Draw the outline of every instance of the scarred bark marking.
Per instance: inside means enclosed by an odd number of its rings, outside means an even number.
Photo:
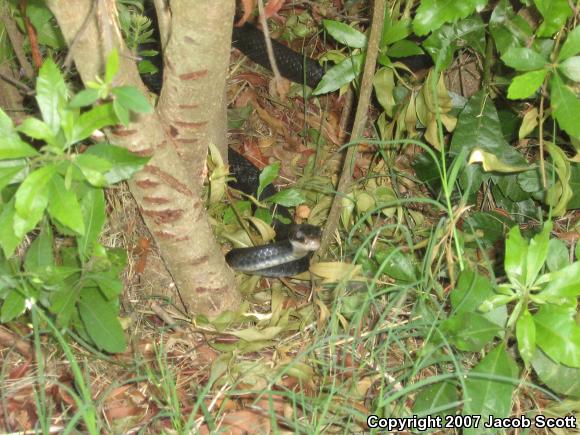
[[[174,138],[178,136],[179,132],[177,128],[175,126],[171,125],[169,127],[169,135]]]
[[[125,137],[130,136],[137,133],[137,130],[132,130],[121,128],[115,128],[117,129],[112,129],[111,131],[113,135]]]
[[[170,240],[175,238],[175,235],[171,233],[164,231],[157,230],[159,231],[153,231],[154,236],[162,240]]]
[[[143,209],[142,212],[145,215],[150,217],[158,224],[163,224],[175,222],[183,216],[184,210],[182,209],[177,209],[153,210],[147,210]]]
[[[192,260],[188,263],[192,266],[197,266],[206,262],[209,260],[209,256],[206,255]]]
[[[208,70],[197,70],[199,71],[195,71],[188,73],[182,74],[178,76],[180,80],[197,80],[208,75]]]
[[[155,175],[165,182],[169,186],[180,193],[188,196],[193,197],[193,192],[185,185],[171,175],[163,171],[159,168],[155,166],[150,165],[146,165],[142,171]]]
[[[163,197],[144,196],[143,199],[144,202],[147,202],[151,204],[155,204],[159,205],[162,204],[166,204],[170,201],[167,198]]]
[[[160,183],[153,181],[149,179],[145,179],[143,180],[139,180],[135,182],[136,185],[142,189],[151,189],[157,187]]]
[[[198,139],[194,138],[181,138],[179,139],[175,139],[176,142],[182,144],[193,144],[198,142]]]
[[[197,104],[180,104],[177,106],[181,109],[195,109],[199,107],[199,105]]]
[[[154,153],[154,149],[149,147],[150,148],[144,148],[137,150],[131,149],[130,151],[135,154],[142,157],[151,157]]]
[[[195,129],[197,129],[203,127],[207,125],[208,121],[194,122],[176,121],[175,124],[180,127]]]

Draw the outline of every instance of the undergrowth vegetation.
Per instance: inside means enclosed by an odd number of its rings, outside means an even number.
[[[40,1],[29,1],[25,12],[12,0],[1,11],[4,23],[13,20],[21,45],[0,31],[1,62],[14,67],[21,53],[45,57],[34,82],[19,85],[35,98],[22,106],[31,112],[24,117],[9,107],[0,107],[0,323],[0,385],[0,423],[3,430],[122,432],[139,429],[146,433],[249,432],[344,433],[369,429],[369,416],[411,418],[392,421],[389,430],[488,433],[509,428],[566,433],[578,428],[574,418],[580,410],[580,330],[578,308],[580,289],[580,33],[580,5],[564,0],[446,2],[435,0],[388,2],[373,82],[374,97],[363,137],[344,144],[343,133],[350,128],[341,119],[350,88],[359,91],[370,36],[367,23],[373,7],[366,2],[273,2],[267,14],[279,14],[270,24],[273,35],[325,63],[328,70],[315,90],[292,83],[283,97],[271,95],[264,79],[265,73],[234,52],[228,91],[231,142],[262,169],[257,198],[239,195],[227,186],[229,169],[214,146],[208,151],[207,203],[217,237],[234,247],[272,241],[272,205],[293,207],[296,220],[324,227],[334,197],[341,201],[340,222],[326,256],[312,263],[309,274],[281,281],[239,274],[237,282],[246,300],[238,310],[210,319],[200,315],[189,318],[166,299],[139,293],[137,286],[155,273],[148,242],[128,233],[129,243],[105,243],[110,227],[134,205],[118,205],[113,199],[121,190],[104,189],[129,178],[149,161],[99,139],[96,130],[128,124],[132,112],[148,113],[152,106],[135,88],[114,85],[119,59],[113,50],[102,76],[82,90],[74,73],[65,68],[66,46],[49,9]],[[143,49],[155,34],[140,0],[118,0],[119,20],[127,46],[140,57],[139,72],[153,75],[155,50]],[[342,156],[347,148],[356,150],[348,168],[351,189],[336,193]],[[260,194],[275,181],[281,191],[263,201]],[[512,419],[491,428],[482,427],[491,417]],[[418,68],[410,60],[430,58]]]

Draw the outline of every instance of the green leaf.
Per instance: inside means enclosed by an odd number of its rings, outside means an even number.
[[[9,184],[13,183],[16,181],[15,179],[19,173],[24,172],[22,171],[26,166],[22,160],[12,160],[10,161],[4,161],[0,162],[0,191]],[[17,177],[20,178],[20,176]]]
[[[551,90],[553,116],[563,130],[571,136],[578,138],[580,138],[580,122],[578,122],[578,113],[580,113],[580,99],[575,95],[570,90],[564,83],[558,74],[554,74],[550,82]]]
[[[516,47],[512,47],[505,52],[501,57],[503,62],[510,67],[518,71],[531,71],[544,68],[548,61],[540,54],[530,48]]]
[[[43,64],[39,71],[39,75],[36,84],[36,99],[44,121],[50,128],[55,136],[60,129],[61,119],[60,112],[66,110],[67,88],[60,70],[49,57]]]
[[[118,353],[123,352],[126,348],[126,342],[123,330],[117,317],[118,309],[116,302],[109,302],[105,300],[98,289],[92,288],[84,288],[81,293],[79,304],[79,314],[88,334],[98,348],[110,353]]]
[[[107,58],[105,70],[105,83],[112,83],[112,82],[118,71],[119,67],[119,55],[117,49],[112,49]]]
[[[31,0],[27,2],[26,15],[32,24],[36,33],[37,39],[39,44],[49,46],[57,50],[61,50],[66,48],[66,43],[58,27],[54,25],[55,19],[45,2],[41,0]]]
[[[112,92],[116,97],[116,101],[124,107],[134,112],[141,113],[153,113],[153,108],[146,97],[136,88],[133,86],[122,86],[113,88]]]
[[[8,203],[2,206],[0,214],[0,246],[2,247],[5,257],[7,258],[11,257],[17,247],[23,239],[25,234],[17,236],[13,228],[14,226],[14,219],[16,214],[16,210],[14,206],[15,200],[13,197]]]
[[[536,93],[543,83],[548,71],[544,69],[541,70],[533,71],[518,75],[513,79],[508,89],[508,99],[526,99],[531,97]]]
[[[572,198],[573,194],[570,183],[571,175],[570,163],[566,155],[562,149],[550,142],[546,142],[545,146],[551,157],[556,174],[557,180],[555,184],[550,186],[546,194],[545,200],[547,204],[553,207],[552,211],[552,215],[556,217],[563,216],[566,212],[568,204]]]
[[[380,265],[384,273],[399,281],[406,282],[416,282],[417,278],[415,265],[413,263],[409,255],[404,254],[400,249],[389,248],[378,250],[375,255],[375,259]]]
[[[0,323],[5,323],[10,321],[23,314],[26,308],[25,305],[25,299],[21,292],[17,289],[12,289],[8,294],[4,300],[0,309]]]
[[[284,328],[277,326],[272,326],[261,329],[255,327],[251,327],[246,329],[235,331],[227,331],[232,335],[242,339],[246,341],[255,342],[253,341],[270,340],[276,337]]]
[[[264,189],[274,181],[278,176],[280,168],[280,162],[276,162],[272,164],[265,167],[261,172],[259,176],[259,184],[257,192],[257,198],[259,199]]]
[[[465,313],[457,314],[441,323],[441,329],[449,341],[459,349],[465,351],[478,352],[496,336],[503,328],[485,318],[483,315],[475,313],[469,313]]]
[[[14,225],[14,231],[18,237],[22,237],[29,231],[33,229],[41,218],[47,206],[49,198],[48,191],[48,186],[56,171],[55,165],[46,165],[29,174],[19,187],[15,195],[15,208],[20,221],[15,220]]]
[[[442,416],[455,414],[458,398],[456,388],[451,382],[445,381],[438,382],[420,390],[420,393],[416,396],[413,408],[413,414],[423,416],[431,415],[432,416]]]
[[[559,306],[551,304],[547,304],[540,307],[539,311],[533,316],[536,327],[536,343],[550,358],[559,363],[572,367],[580,367],[580,328],[576,323],[574,317],[576,313],[575,307]]]
[[[85,153],[76,155],[74,159],[74,164],[78,167],[89,183],[96,187],[103,187],[107,185],[107,182],[104,174],[108,172],[112,168],[112,164],[108,161],[99,157]]]
[[[104,175],[108,185],[112,185],[118,182],[129,179],[134,173],[142,169],[150,159],[150,157],[142,157],[129,151],[125,148],[103,143],[91,146],[87,149],[84,154],[98,157],[109,162],[111,166],[109,170]]]
[[[99,98],[99,91],[96,89],[84,89],[75,95],[70,102],[68,106],[75,108],[79,108],[89,106],[96,102]]]
[[[519,283],[523,285],[525,282],[525,278],[527,275],[526,269],[528,252],[528,242],[522,237],[518,226],[512,227],[507,236],[505,251],[504,267],[509,280],[513,283]]]
[[[39,139],[43,140],[48,143],[53,144],[55,143],[55,138],[53,133],[48,125],[44,122],[36,118],[32,117],[28,117],[18,126],[17,130],[25,134],[30,137],[35,139]]]
[[[61,224],[69,228],[78,234],[83,235],[85,231],[84,223],[80,205],[76,195],[72,190],[66,188],[63,177],[59,174],[52,178],[49,188],[50,190],[50,201],[48,205],[48,211],[50,216]]]
[[[402,19],[393,23],[388,15],[386,16],[384,25],[382,38],[381,39],[381,48],[385,47],[394,43],[395,42],[405,39],[410,33],[410,21],[407,19]]]
[[[537,348],[532,360],[532,365],[535,371],[542,382],[552,390],[563,395],[568,396],[580,397],[580,369],[567,367],[553,361],[543,352]]]
[[[496,418],[505,418],[510,415],[512,407],[512,396],[515,386],[519,384],[517,364],[505,350],[505,345],[501,344],[489,352],[470,372],[465,382],[463,414],[481,415],[483,421],[487,421],[491,414]],[[462,430],[465,435],[477,434],[481,433],[480,429],[466,429]],[[498,377],[511,378],[513,382],[506,380],[499,380]],[[473,374],[479,377],[470,376]]]
[[[395,86],[393,69],[387,68],[380,68],[375,74],[373,82],[375,93],[379,102],[387,114],[387,115],[392,116],[395,105],[395,101],[393,92]]]
[[[50,302],[49,309],[51,313],[55,315],[58,325],[62,327],[66,327],[69,325],[71,318],[76,312],[76,307],[80,294],[80,290],[76,283],[70,283],[69,280],[65,280],[54,284],[54,290],[50,295]]]
[[[107,300],[111,301],[118,297],[122,293],[123,289],[123,283],[119,279],[119,278],[110,273],[100,272],[102,273],[96,273],[92,275],[87,277],[87,278],[95,283],[100,289]]]
[[[320,95],[326,93],[332,92],[353,81],[361,72],[364,58],[363,54],[357,54],[343,60],[343,61],[328,70],[319,83],[313,93],[313,95]]]
[[[450,292],[451,307],[452,305],[454,315],[466,313],[473,313],[488,299],[495,295],[491,281],[486,277],[475,272],[469,269],[465,269],[459,275],[456,287]],[[492,310],[483,314],[484,317],[502,328],[507,320],[507,310],[505,306],[500,306]]]
[[[387,49],[387,55],[390,57],[398,58],[424,54],[424,52],[417,43],[412,41],[406,40],[402,40],[396,42]]]
[[[118,100],[114,100],[113,103],[113,108],[116,115],[120,123],[126,127],[129,125],[130,121],[130,114],[128,109],[121,104],[120,104]]]
[[[81,258],[86,259],[91,255],[93,247],[100,236],[106,218],[105,211],[105,204],[104,193],[102,189],[94,188],[90,188],[81,200],[81,209],[83,216],[85,230],[85,234],[79,237],[77,240],[78,251]]]
[[[418,37],[426,34],[441,27],[444,23],[453,22],[472,14],[472,13],[481,11],[487,3],[487,0],[466,0],[459,2],[451,2],[447,0],[422,0],[417,10],[413,24],[413,28]]]
[[[43,225],[41,232],[31,244],[26,253],[24,264],[24,268],[27,273],[45,274],[47,272],[47,268],[54,267],[55,265],[52,231],[50,225]]]
[[[70,144],[83,140],[90,136],[94,131],[107,126],[111,126],[117,124],[117,117],[114,111],[112,104],[108,103],[102,105],[96,106],[81,115],[78,120],[74,125],[72,138],[70,140]]]
[[[34,156],[39,153],[27,143],[21,139],[15,129],[11,118],[6,115],[4,111],[0,107],[0,160],[11,159],[15,159]]]
[[[543,15],[544,20],[537,32],[538,36],[550,37],[555,33],[563,28],[568,18],[572,15],[572,11],[567,0],[533,0],[539,12]]]
[[[526,366],[528,368],[536,349],[536,333],[535,324],[531,315],[526,307],[518,319],[516,325],[516,335],[518,343],[518,350]]]
[[[367,43],[367,39],[365,35],[347,24],[341,22],[324,19],[323,23],[325,30],[338,42],[352,48],[364,48]]]
[[[505,54],[510,47],[520,47],[526,45],[532,35],[532,29],[526,20],[514,12],[513,8],[508,0],[501,0],[494,8],[489,23],[489,28],[495,42],[497,49],[500,54]]]
[[[546,278],[550,279],[547,285],[539,295],[542,298],[574,298],[580,296],[580,261],[577,261],[561,269],[551,273]]]
[[[567,36],[566,40],[563,44],[558,56],[558,61],[561,62],[579,53],[580,53],[580,26],[576,26]]]
[[[451,143],[451,152],[455,154],[460,154],[461,150],[465,148],[470,155],[474,149],[479,148],[488,153],[500,156],[503,163],[514,166],[524,166],[528,164],[521,154],[508,144],[502,134],[501,126],[497,112],[491,98],[489,98],[483,90],[471,97],[459,115],[457,125],[454,131]]]
[[[555,272],[559,270],[564,268],[570,264],[569,260],[569,256],[567,247],[565,243],[559,239],[555,238],[550,239],[548,249],[548,254],[546,262],[548,268],[550,272]]]
[[[546,222],[541,232],[534,236],[530,242],[527,254],[526,272],[527,272],[525,283],[527,287],[531,286],[535,281],[546,260],[548,252],[548,247],[549,239],[552,228],[552,222]]]
[[[563,74],[571,80],[575,82],[580,82],[580,56],[575,56],[567,59],[560,64],[558,68]]]
[[[295,189],[284,189],[271,196],[267,198],[267,202],[270,203],[278,204],[285,207],[291,207],[299,205],[305,202],[306,199],[301,192]]]

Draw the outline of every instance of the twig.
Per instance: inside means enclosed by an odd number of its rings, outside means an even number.
[[[372,21],[364,69],[357,108],[351,136],[352,141],[362,138],[367,119],[367,111],[369,106],[375,69],[379,48],[379,43],[383,27],[385,4],[385,0],[375,0],[374,4]],[[352,182],[352,175],[356,154],[357,145],[353,145],[347,149],[341,175],[338,184],[337,189],[322,237],[320,249],[317,254],[317,259],[323,257],[330,243],[331,238],[337,228],[342,207],[342,199],[347,193]]]
[[[26,0],[23,0],[20,5],[21,14],[25,24],[26,29],[29,39],[31,52],[34,65],[37,71],[39,70],[42,64],[42,58],[40,52],[40,48],[38,42],[37,34],[36,30],[32,24],[27,14],[27,4]]]
[[[263,0],[258,0],[259,19],[262,27],[262,33],[263,31],[268,56],[272,72],[273,72],[277,90],[279,95],[284,94],[281,92],[280,85],[282,81],[282,78],[277,65],[270,37],[269,30],[267,26],[264,10]]]
[[[14,79],[10,77],[5,74],[0,72],[0,78],[5,81],[9,83],[15,87],[21,89],[25,95],[34,95],[35,91],[25,84]]]

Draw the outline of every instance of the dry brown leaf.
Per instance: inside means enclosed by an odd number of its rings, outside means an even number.
[[[266,18],[269,18],[275,15],[281,8],[285,2],[285,0],[269,0],[265,6],[264,9],[264,14]]]
[[[256,0],[241,0],[243,14],[239,21],[234,24],[238,27],[239,27],[246,23],[256,5]]]

